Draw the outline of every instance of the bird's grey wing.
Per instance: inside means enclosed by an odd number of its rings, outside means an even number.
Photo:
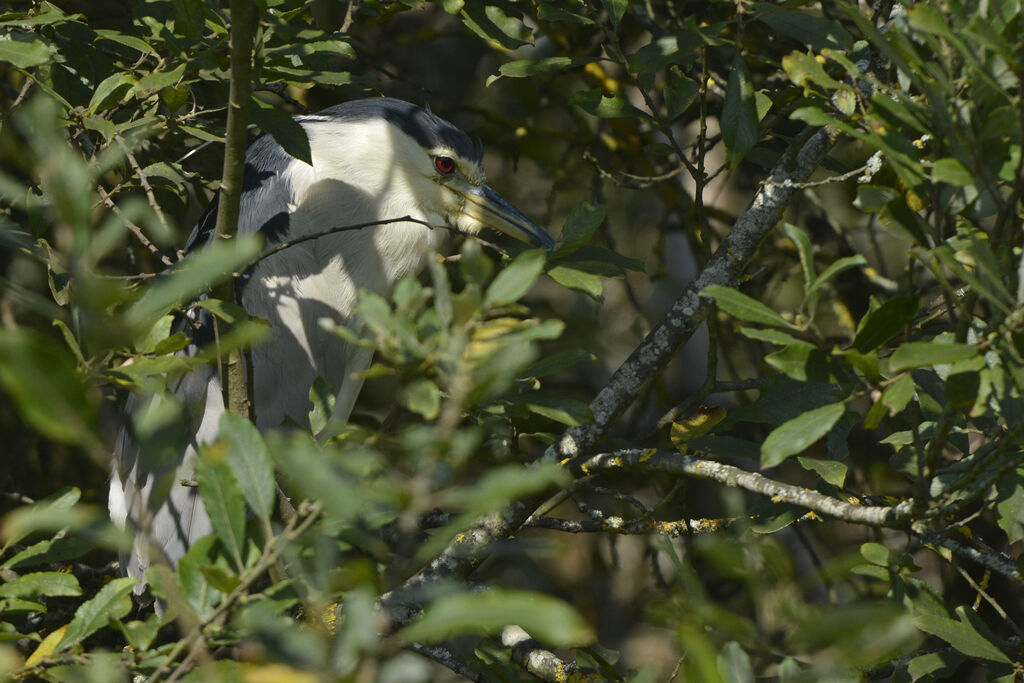
[[[288,184],[283,179],[282,175],[294,158],[287,154],[270,135],[265,134],[254,141],[248,149],[244,171],[239,222],[238,229],[240,233],[261,232],[269,243],[282,241],[289,227],[288,205],[293,201]],[[186,253],[209,243],[215,232],[220,196],[218,192],[200,218],[185,244]]]
[[[155,562],[164,562],[174,566],[196,540],[211,533],[212,527],[194,482],[194,469],[199,447],[216,439],[219,419],[224,410],[220,381],[215,367],[204,366],[185,375],[168,387],[168,392],[183,404],[183,417],[148,433],[148,438],[135,438],[131,424],[145,411],[151,411],[154,418],[159,419],[161,404],[170,398],[159,395],[144,396],[132,394],[127,401],[126,410],[131,417],[122,428],[114,447],[113,467],[108,502],[112,520],[121,527],[131,528],[135,534],[132,549],[121,553],[121,564],[128,575],[141,580],[147,568]],[[184,353],[195,353],[199,346],[192,344]],[[141,582],[136,589],[140,593],[144,587]]]
[[[213,532],[210,521],[194,483],[194,469],[199,447],[217,439],[219,420],[225,409],[216,367],[205,366],[188,373],[168,388],[183,405],[186,416],[184,446],[169,455],[161,452],[160,443],[149,444],[133,437],[130,418],[122,429],[115,444],[108,504],[112,520],[120,526],[132,528],[136,534],[133,547],[121,555],[122,565],[130,576],[142,579],[145,571],[153,562],[162,561],[174,566],[196,540]],[[288,227],[289,191],[280,175],[292,160],[271,137],[266,135],[254,141],[247,153],[239,226],[241,232],[262,232],[269,242],[280,241]],[[212,319],[205,309],[193,309],[178,322],[176,329],[191,332],[192,342],[181,354],[192,355],[212,339]],[[213,239],[219,201],[218,193],[198,221],[185,246],[186,253],[201,248]],[[127,402],[126,411],[132,418],[145,410],[157,410],[162,399],[159,395],[146,397],[133,394]]]

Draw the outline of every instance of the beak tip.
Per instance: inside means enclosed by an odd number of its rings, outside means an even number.
[[[533,245],[534,246],[548,250],[555,248],[555,240],[545,232],[542,231],[533,235],[532,234],[530,240]]]

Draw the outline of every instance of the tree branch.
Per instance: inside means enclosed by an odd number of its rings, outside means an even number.
[[[590,475],[596,471],[634,468],[688,476],[717,482],[770,497],[773,501],[796,505],[836,519],[878,527],[902,528],[908,523],[911,501],[904,501],[895,506],[869,506],[843,501],[813,490],[773,480],[755,472],[750,472],[730,465],[693,456],[652,449],[629,449],[582,458],[565,463],[571,470]]]
[[[566,662],[531,638],[527,632],[518,626],[507,626],[502,633],[502,644],[511,649],[513,660],[529,673],[539,679],[553,683],[561,683],[568,682],[577,683],[598,682],[606,679],[581,673],[577,664]]]
[[[215,238],[232,238],[237,231],[247,143],[247,128],[252,72],[252,48],[257,20],[256,5],[249,0],[230,0],[230,64],[231,72],[224,159],[215,233]],[[220,374],[227,410],[249,417],[250,403],[246,386],[246,368],[241,350],[232,350],[228,355],[225,369]],[[214,297],[238,303],[235,278],[232,278],[216,289]],[[215,320],[215,332],[219,341],[221,324]]]
[[[674,356],[677,348],[689,339],[704,320],[712,304],[712,300],[700,297],[698,293],[711,284],[733,286],[753,258],[760,243],[775,225],[797,189],[794,185],[805,182],[840,135],[835,130],[822,128],[813,134],[799,147],[794,146],[773,170],[758,191],[750,207],[743,213],[696,280],[688,286],[663,320],[656,326],[618,369],[589,406],[595,418],[592,423],[571,428],[545,452],[545,459],[552,460],[578,456],[592,448],[633,401],[639,392]]]

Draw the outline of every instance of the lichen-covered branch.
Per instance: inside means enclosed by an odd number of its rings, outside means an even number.
[[[636,397],[641,389],[671,360],[679,346],[689,339],[705,319],[713,302],[698,295],[705,287],[715,284],[729,286],[735,285],[753,258],[760,243],[778,221],[797,189],[796,185],[804,182],[818,166],[838,137],[839,133],[830,129],[820,129],[809,137],[794,153],[787,154],[773,170],[757,192],[751,205],[739,218],[731,231],[695,281],[689,285],[664,318],[647,336],[612,376],[590,405],[595,421],[570,429],[544,453],[547,459],[560,459],[584,454],[592,448]]]
[[[639,468],[715,481],[770,497],[774,501],[804,507],[817,513],[845,521],[879,527],[904,527],[908,521],[911,505],[907,500],[895,506],[871,506],[840,500],[813,490],[773,480],[755,472],[750,472],[730,465],[693,456],[652,449],[630,449],[572,460],[566,463],[572,470],[587,474],[597,471]]]
[[[1024,577],[1012,559],[1004,554],[993,552],[984,552],[927,529],[923,523],[916,523],[911,527],[911,531],[929,545],[942,547],[963,558],[971,560],[1017,583],[1024,581]]]
[[[502,633],[502,644],[511,649],[513,660],[529,673],[540,680],[555,683],[596,683],[606,679],[593,675],[582,673],[576,663],[566,662],[531,638],[527,632],[518,626],[507,626]]]
[[[617,418],[635,398],[641,388],[665,366],[680,345],[690,337],[703,321],[711,307],[711,300],[698,296],[701,290],[711,284],[735,285],[753,258],[760,243],[774,226],[796,191],[793,184],[804,182],[817,167],[839,136],[835,130],[821,129],[793,145],[758,191],[751,205],[742,215],[695,282],[688,287],[659,325],[652,331],[614,374],[590,406],[595,418],[594,422],[568,430],[558,442],[546,451],[544,458],[560,460],[578,455],[593,447]],[[443,551],[399,588],[382,596],[381,604],[394,629],[414,618],[421,609],[416,590],[441,578],[467,577],[487,555],[487,549],[493,542],[513,536],[549,492],[513,504],[505,511],[486,516],[451,542]]]

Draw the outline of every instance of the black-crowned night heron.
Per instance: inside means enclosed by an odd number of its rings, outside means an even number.
[[[433,225],[446,225],[473,235],[487,226],[542,248],[554,245],[547,234],[485,184],[481,148],[458,128],[420,107],[394,99],[380,98],[346,102],[313,115],[298,117],[308,136],[312,165],[291,157],[267,134],[256,140],[248,149],[238,231],[264,233],[269,247],[336,227],[409,216]],[[409,221],[326,235],[291,246],[257,263],[246,276],[241,299],[249,314],[270,321],[270,337],[252,349],[256,422],[259,428],[276,427],[289,420],[298,425],[308,424],[310,387],[318,376],[338,390],[333,419],[347,421],[363,381],[354,375],[370,365],[372,351],[347,345],[318,323],[326,317],[349,326],[360,288],[387,295],[396,282],[421,268],[426,255],[444,242],[447,232]],[[117,440],[109,499],[110,516],[122,528],[130,524],[136,535],[133,550],[121,559],[128,574],[139,579],[154,560],[175,564],[195,540],[213,532],[197,488],[180,483],[192,479],[198,447],[217,439],[219,419],[225,410],[217,369],[207,367],[183,376],[173,388],[191,415],[189,441],[178,462],[155,464],[141,457],[126,428]],[[217,197],[188,240],[186,249],[197,249],[213,240]],[[133,396],[129,409],[137,409],[143,399]]]

